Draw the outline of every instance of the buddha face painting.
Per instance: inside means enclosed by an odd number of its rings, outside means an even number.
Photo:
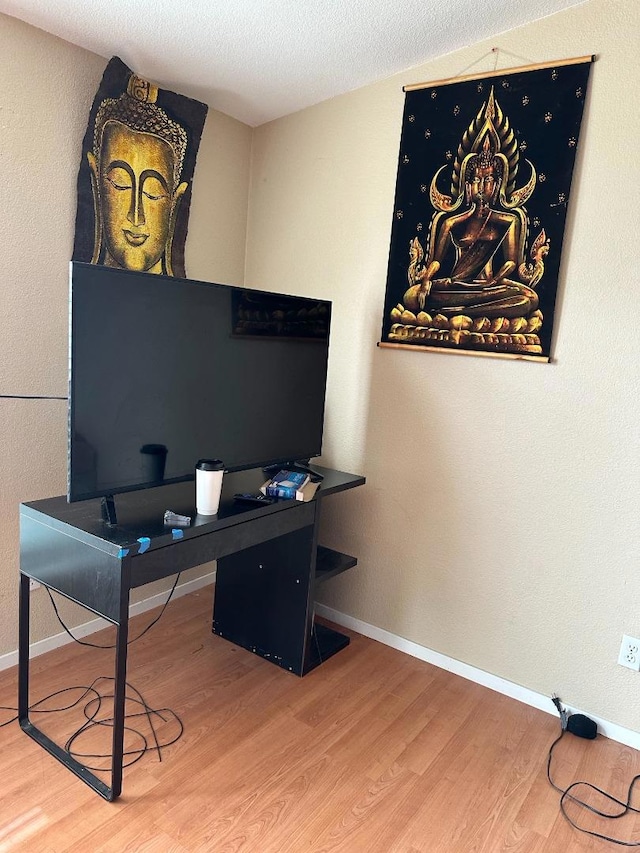
[[[103,232],[106,244],[105,264],[138,271],[162,272],[161,263],[169,239],[173,201],[172,189],[174,166],[173,152],[169,144],[159,137],[152,134],[133,130],[120,122],[112,121],[106,124],[103,132],[100,162],[98,168],[99,193],[102,207]]]
[[[78,171],[75,234],[72,260],[140,272],[185,278],[185,247],[188,230],[191,190],[197,153],[208,109],[207,105],[181,94],[164,89],[136,74],[118,57],[112,57],[106,67],[92,104],[82,143],[82,155]]]
[[[91,172],[96,227],[92,262],[130,270],[172,275],[171,250],[178,206],[188,184],[180,181],[187,141],[185,130],[156,105],[157,88],[132,75],[126,92],[117,99],[106,99],[101,103],[96,116],[92,151],[86,153]]]

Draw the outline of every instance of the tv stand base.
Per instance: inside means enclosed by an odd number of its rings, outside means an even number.
[[[113,495],[109,495],[101,498],[101,515],[103,520],[109,527],[113,527],[117,526],[117,516],[115,504],[115,500]]]

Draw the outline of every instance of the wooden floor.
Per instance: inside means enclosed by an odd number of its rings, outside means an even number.
[[[0,729],[0,853],[96,853],[102,851],[293,853],[331,851],[354,853],[484,853],[496,851],[571,853],[620,849],[572,829],[559,812],[559,796],[546,781],[546,756],[560,726],[557,719],[353,633],[351,645],[302,680],[210,634],[212,587],[173,601],[160,622],[130,649],[129,680],[155,709],[170,708],[183,719],[184,735],[158,757],[153,751],[125,770],[123,795],[116,803],[108,804],[21,732],[16,721]],[[640,771],[640,753],[602,738],[592,742],[567,735],[558,746],[553,771],[561,786],[585,778],[624,797],[631,778]],[[112,654],[71,644],[32,661],[33,701],[61,688],[90,684],[96,676],[111,675]],[[633,815],[616,821],[578,818],[597,831],[640,841],[640,819]],[[63,740],[76,725],[67,714],[38,715],[36,723]],[[0,672],[0,705],[16,706],[16,669]],[[171,740],[178,728],[169,718],[160,727],[160,736]],[[132,632],[150,621],[150,613],[135,618]],[[78,691],[57,698],[59,706],[79,697]],[[94,745],[79,739],[77,749],[94,752]],[[89,638],[107,642],[109,631]],[[0,723],[11,714],[0,710]]]

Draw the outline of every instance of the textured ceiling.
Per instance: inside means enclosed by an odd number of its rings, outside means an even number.
[[[117,55],[138,74],[164,87],[195,98],[247,124],[255,126],[383,78],[574,5],[586,0],[377,0],[211,0],[136,0],[0,0],[0,10],[107,58]]]

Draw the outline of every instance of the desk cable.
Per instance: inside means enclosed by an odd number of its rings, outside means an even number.
[[[90,759],[109,759],[111,754],[81,753],[74,746],[84,733],[97,726],[113,727],[113,717],[98,718],[104,701],[113,699],[114,693],[102,692],[96,685],[115,684],[115,677],[98,676],[88,687],[83,685],[65,688],[52,693],[30,706],[29,713],[57,713],[81,706],[85,720],[68,738],[63,748],[69,755],[79,761]],[[141,740],[138,747],[125,750],[123,767],[127,767],[138,761],[150,750],[157,752],[158,760],[162,762],[162,749],[175,743],[183,735],[184,727],[178,715],[170,709],[153,709],[136,688],[125,682],[126,704],[137,706],[141,710],[125,714],[125,729]],[[116,645],[101,645],[81,640],[74,636],[62,619],[50,590],[46,586],[56,617],[67,634],[78,644],[100,649],[114,649]],[[139,639],[160,620],[173,595],[181,574],[179,573],[159,614],[139,635],[128,641],[127,645]],[[173,721],[177,727],[177,734],[160,741],[154,722],[158,719],[165,725]],[[43,704],[74,691],[80,691],[80,695],[68,704],[52,708],[43,708]],[[145,718],[151,731],[150,740],[138,729],[126,723],[137,718]],[[15,715],[0,724],[0,728],[18,720],[17,708],[0,705],[0,711],[9,711]],[[100,771],[106,768],[83,764],[88,770]]]
[[[89,642],[80,639],[75,636],[64,622],[60,615],[54,598],[48,586],[44,587],[49,597],[56,616],[60,624],[66,633],[78,644],[100,649],[112,649],[116,648],[116,644],[103,645]],[[172,598],[182,573],[178,573],[167,598],[160,612],[143,630],[139,635],[127,641],[127,646],[138,640],[143,636],[160,620]]]
[[[553,781],[551,774],[551,765],[554,748],[562,739],[567,731],[579,737],[590,739],[595,739],[597,732],[597,727],[594,721],[581,714],[570,715],[562,706],[558,697],[554,695],[552,700],[560,715],[561,732],[551,745],[547,759],[547,779],[554,789],[561,794],[560,809],[563,816],[576,830],[611,843],[626,847],[640,847],[640,841],[624,840],[608,836],[581,826],[568,814],[566,806],[570,802],[581,808],[606,819],[618,819],[630,813],[640,813],[640,808],[631,806],[633,789],[640,778],[640,774],[634,776],[629,784],[626,801],[622,801],[611,794],[586,781],[575,781],[566,788],[562,788]],[[583,801],[576,793],[577,788],[585,788],[599,794],[611,804],[620,807],[617,811],[605,812]]]
[[[79,761],[90,759],[111,759],[110,753],[84,753],[73,748],[77,740],[86,732],[96,726],[113,727],[113,717],[98,718],[104,701],[113,699],[114,693],[102,691],[95,686],[102,682],[106,684],[115,683],[115,679],[111,677],[99,676],[88,686],[81,685],[62,689],[50,694],[29,707],[29,713],[49,714],[58,713],[81,706],[85,720],[68,738],[63,748],[69,755]],[[162,759],[162,750],[176,742],[183,734],[184,726],[177,714],[170,709],[155,709],[150,706],[139,691],[127,682],[126,687],[126,703],[134,705],[142,709],[125,715],[125,731],[134,734],[140,741],[140,746],[125,750],[123,767],[127,767],[137,762],[150,750],[156,751],[160,763]],[[80,691],[80,695],[71,702],[52,708],[42,708],[43,704],[74,691]],[[173,722],[177,727],[177,734],[163,740],[159,738],[156,726],[158,718],[162,725]],[[126,724],[126,722],[138,718],[145,718],[151,732],[150,738],[137,728]],[[15,713],[10,719],[0,723],[0,729],[18,720],[17,709],[0,705],[0,711],[10,711]],[[105,770],[105,768],[83,764],[87,769],[96,771]]]

